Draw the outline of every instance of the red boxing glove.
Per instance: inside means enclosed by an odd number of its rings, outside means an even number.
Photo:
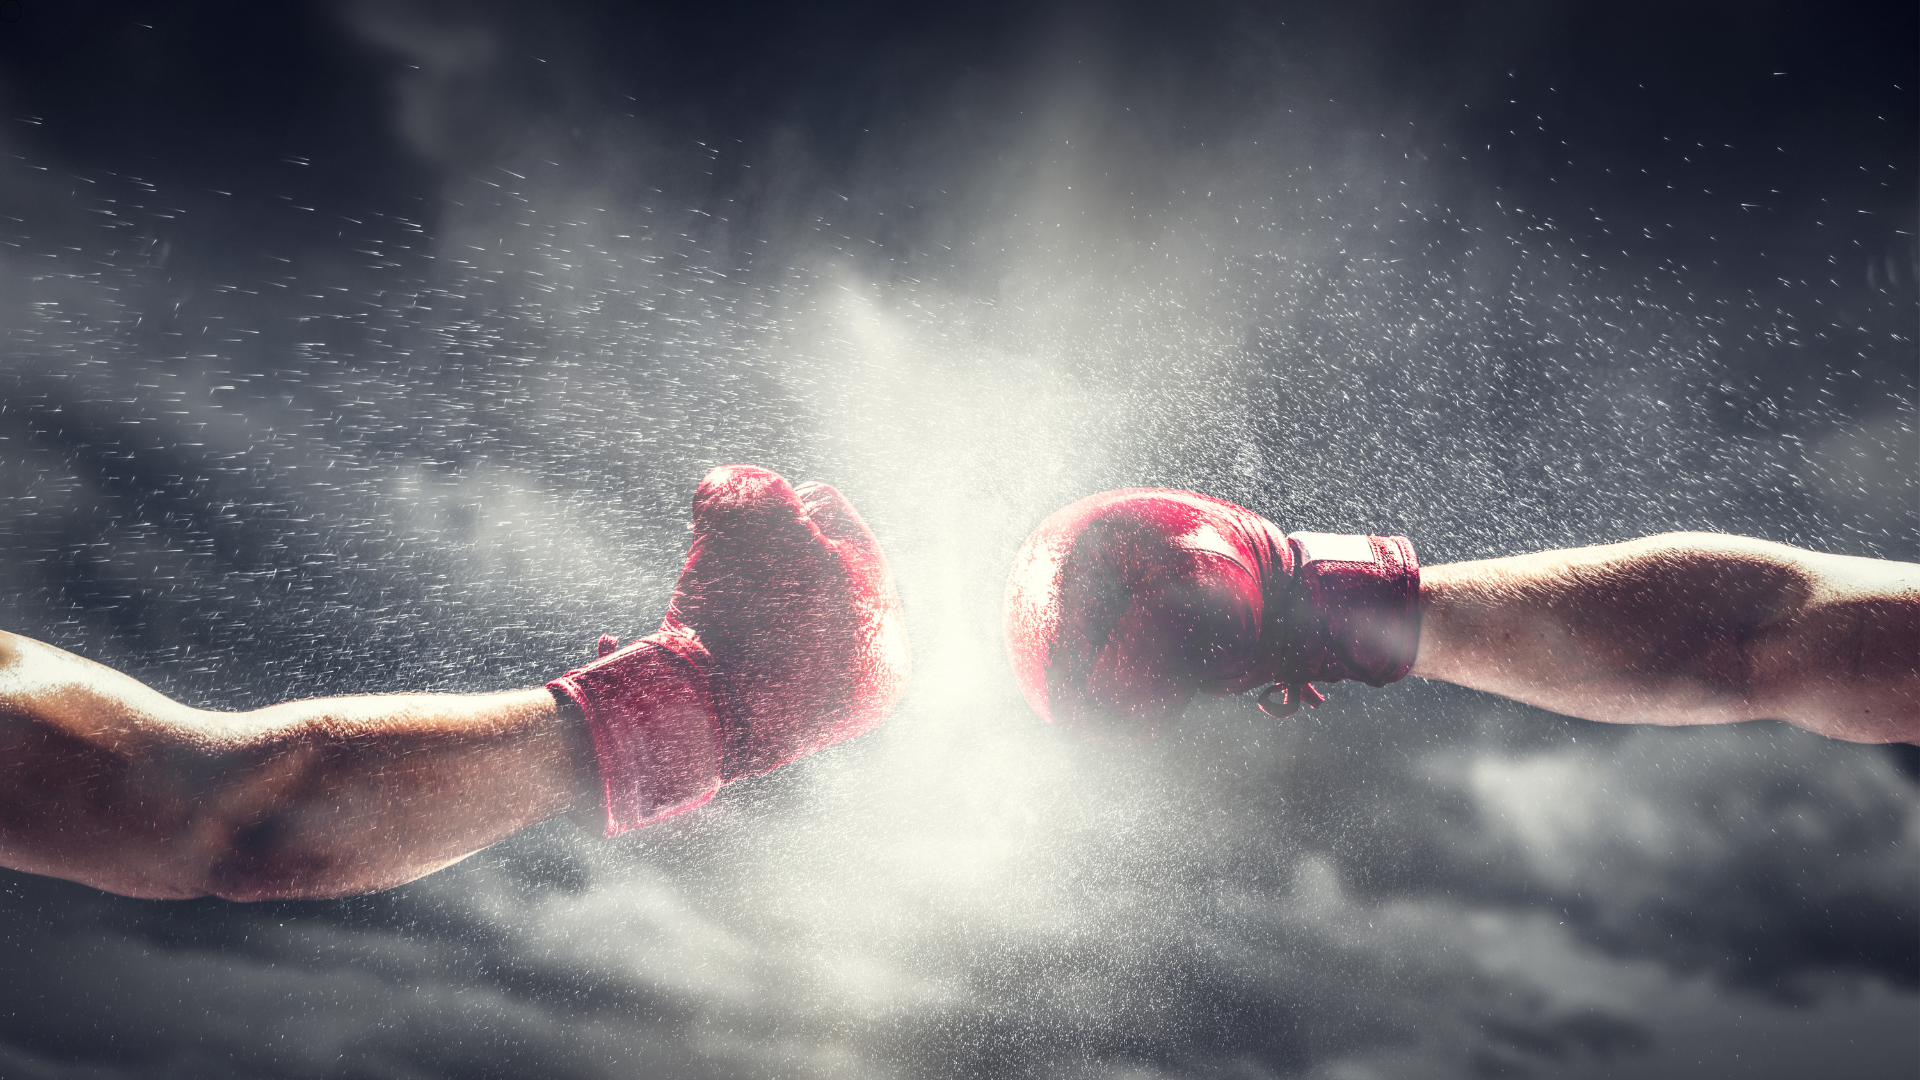
[[[1014,671],[1028,703],[1049,723],[1122,732],[1155,728],[1178,717],[1196,692],[1235,694],[1272,682],[1260,698],[1261,709],[1280,717],[1325,699],[1310,683],[1354,678],[1379,687],[1404,677],[1412,665],[1419,639],[1419,571],[1412,545],[1406,538],[1300,532],[1285,536],[1271,522],[1239,506],[1195,493],[1160,489],[1127,489],[1090,496],[1059,510],[1035,530],[1017,555],[1006,593],[1005,630]]]
[[[692,809],[710,799],[723,784],[764,772],[865,731],[883,719],[904,691],[911,665],[904,624],[886,561],[865,522],[832,487],[812,482],[795,489],[776,473],[751,466],[725,466],[706,474],[695,495],[691,528],[695,538],[659,631],[620,649],[611,634],[600,638],[600,658],[547,684],[578,707],[589,727],[604,791],[608,836]]]

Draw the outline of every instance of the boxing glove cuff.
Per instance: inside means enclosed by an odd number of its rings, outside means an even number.
[[[1278,623],[1269,630],[1281,646],[1276,679],[1284,700],[1297,709],[1303,696],[1320,697],[1307,683],[1353,679],[1379,687],[1403,678],[1410,670],[1418,648],[1420,625],[1418,561],[1411,543],[1406,537],[1296,532],[1287,536],[1293,567],[1291,595],[1272,606]],[[1268,695],[1262,695],[1262,708],[1268,708]]]
[[[606,833],[608,837],[688,811],[709,801],[721,786],[722,722],[719,703],[712,692],[707,651],[691,634],[663,631],[619,649],[611,636],[601,638],[600,659],[552,680],[546,687],[575,704],[585,719],[591,737],[604,796]]]

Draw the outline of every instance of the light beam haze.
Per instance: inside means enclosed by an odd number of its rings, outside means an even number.
[[[1848,158],[1764,175],[1804,186],[1764,207],[1704,180],[1693,220],[1669,214],[1714,131],[1627,159],[1573,114],[1549,116],[1559,77],[1508,66],[1567,31],[1547,15],[1462,8],[1459,56],[1402,78],[1365,24],[1222,4],[1180,27],[1133,6],[875,32],[863,7],[802,42],[848,64],[744,113],[751,74],[678,97],[627,86],[594,41],[598,15],[420,4],[318,6],[316,20],[385,87],[378,120],[425,181],[328,189],[328,143],[198,190],[102,150],[84,161],[12,132],[0,146],[0,253],[7,625],[117,665],[195,702],[235,708],[310,693],[531,686],[586,657],[598,632],[648,633],[670,594],[691,486],[708,466],[746,460],[840,487],[887,545],[916,645],[915,683],[901,710],[871,735],[728,790],[701,810],[607,843],[554,821],[399,891],[329,904],[142,903],[8,874],[0,1070],[24,1076],[1061,1077],[1796,1076],[1841,1062],[1850,1076],[1904,1076],[1919,1049],[1920,789],[1894,756],[1780,727],[1643,731],[1578,723],[1434,683],[1336,689],[1317,713],[1275,724],[1242,700],[1201,703],[1173,735],[1139,747],[1092,747],[1039,724],[1018,697],[999,642],[1000,595],[1011,556],[1034,523],[1072,498],[1121,485],[1188,487],[1245,504],[1289,528],[1407,533],[1430,563],[1705,527],[1883,558],[1915,559],[1912,156],[1861,135]],[[625,63],[697,70],[658,26]],[[1854,172],[1892,167],[1897,186],[1865,192]],[[1755,291],[1765,259],[1786,284]],[[1496,149],[1490,130],[1540,137]]]

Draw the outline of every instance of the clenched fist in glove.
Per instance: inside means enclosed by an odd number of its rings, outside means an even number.
[[[680,813],[708,801],[722,784],[761,773],[866,731],[882,719],[903,693],[911,666],[902,617],[889,571],[877,542],[853,508],[830,486],[811,482],[795,488],[774,472],[750,466],[727,466],[711,471],[700,483],[693,504],[693,542],[664,621],[656,632],[621,649],[611,635],[601,637],[599,660],[555,679],[548,688],[572,701],[587,720],[604,792],[608,835]]]
[[[1261,708],[1279,717],[1324,699],[1310,683],[1354,678],[1378,687],[1406,676],[1420,641],[1419,569],[1411,543],[1403,537],[1282,532],[1265,518],[1238,506],[1192,492],[1132,488],[1091,496],[1057,511],[1034,531],[1017,556],[1006,593],[1005,626],[1010,658],[1027,701],[1048,722],[1120,733],[1154,729],[1178,717],[1196,692],[1230,695],[1273,683],[1260,697]]]

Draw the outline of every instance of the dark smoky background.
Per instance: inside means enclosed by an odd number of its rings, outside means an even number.
[[[1916,11],[1909,5],[1459,3],[815,5],[5,2],[0,17],[0,601],[5,626],[117,666],[195,705],[234,709],[319,693],[531,686],[585,658],[597,633],[649,631],[672,589],[692,484],[711,465],[746,460],[839,485],[886,542],[907,605],[918,670],[908,703],[872,735],[729,790],[700,811],[608,843],[554,821],[405,888],[336,903],[137,902],[33,875],[0,874],[0,1075],[24,1077],[1800,1077],[1909,1077],[1920,1050],[1920,764],[1910,750],[1835,744],[1777,724],[1679,731],[1585,724],[1438,684],[1338,688],[1318,712],[1277,724],[1241,700],[1203,703],[1170,738],[1121,752],[1063,739],[1026,712],[1002,659],[997,610],[1007,562],[1030,527],[1071,498],[1118,485],[1185,486],[1245,503],[1289,527],[1406,533],[1429,564],[1689,528],[1739,532],[1845,553],[1916,561]]]

